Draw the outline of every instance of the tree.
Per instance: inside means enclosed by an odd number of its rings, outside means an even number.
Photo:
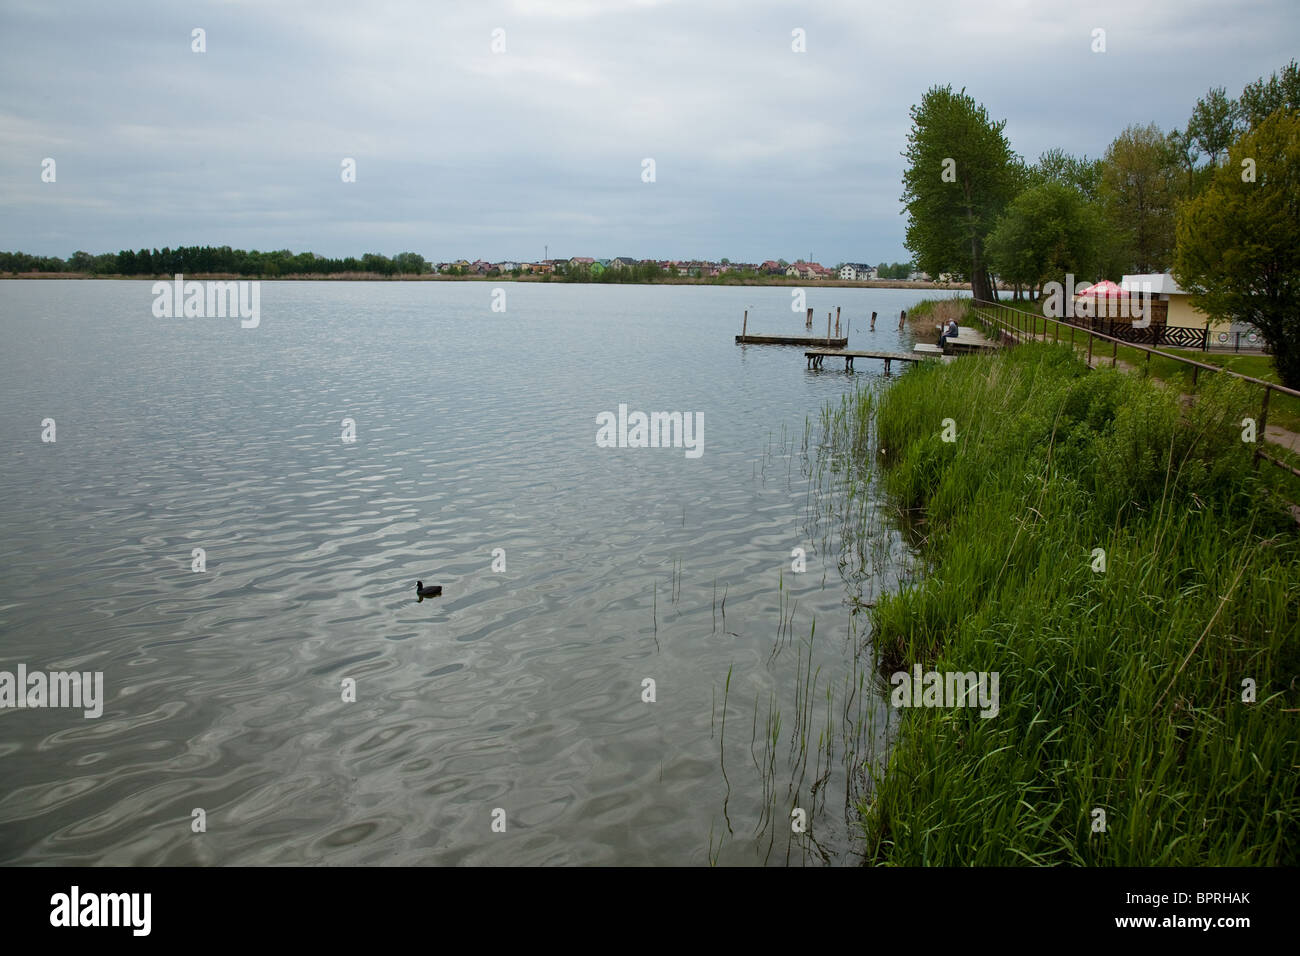
[[[905,245],[914,255],[917,268],[934,276],[947,272],[969,277],[975,298],[991,300],[993,293],[984,251],[984,240],[1020,184],[1016,158],[1003,133],[1006,121],[992,122],[986,110],[963,91],[936,86],[927,91],[919,105],[911,108],[913,123],[904,157],[908,160],[902,198],[909,216]]]
[[[1230,148],[1229,161],[1215,170],[1213,180],[1205,190],[1179,208],[1173,274],[1177,282],[1190,293],[1194,305],[1216,319],[1245,321],[1257,328],[1271,347],[1280,380],[1289,387],[1300,388],[1300,215],[1300,113],[1278,109]],[[1246,175],[1252,163],[1255,175]]]
[[[1186,138],[1195,143],[1199,150],[1209,157],[1211,164],[1217,164],[1221,155],[1226,155],[1229,147],[1239,132],[1239,107],[1235,100],[1228,99],[1225,88],[1218,87],[1209,89],[1207,96],[1197,100],[1187,127]]]
[[[1260,79],[1246,86],[1239,100],[1240,116],[1248,129],[1256,129],[1267,116],[1281,108],[1300,111],[1300,66],[1293,60],[1282,69],[1281,74],[1273,73],[1268,80]]]
[[[1121,238],[1125,265],[1140,273],[1163,271],[1172,255],[1174,214],[1179,161],[1172,145],[1155,124],[1144,126],[1129,126],[1107,147],[1102,174],[1101,192],[1111,226]]]
[[[1102,160],[1089,160],[1086,156],[1076,157],[1058,148],[1052,148],[1042,154],[1037,164],[1029,168],[1031,181],[1029,185],[1039,185],[1045,182],[1059,183],[1076,189],[1090,202],[1098,199],[1103,167]]]
[[[1003,281],[1036,290],[1049,280],[1063,281],[1066,275],[1093,276],[1100,263],[1100,254],[1105,228],[1100,212],[1076,188],[1057,182],[1048,182],[1027,190],[1013,200],[988,237],[986,244],[989,263]]]

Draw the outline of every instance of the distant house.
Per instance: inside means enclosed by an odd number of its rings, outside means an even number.
[[[609,261],[609,267],[615,269],[621,269],[632,268],[637,265],[637,261],[630,257],[619,256]]]
[[[571,257],[568,261],[569,266],[580,266],[584,265],[589,266],[596,261],[590,257]]]
[[[504,261],[497,264],[496,267],[502,272],[510,272],[520,268],[520,264],[512,261]]]
[[[765,274],[780,274],[785,272],[785,267],[783,267],[777,262],[773,260],[766,260],[759,267],[759,271]]]
[[[846,264],[839,269],[839,278],[843,280],[855,281],[858,277],[856,267],[850,264]]]
[[[928,273],[921,271],[912,271],[908,276],[908,281],[929,281],[930,277]]]

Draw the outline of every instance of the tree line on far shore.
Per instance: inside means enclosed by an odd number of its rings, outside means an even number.
[[[1300,68],[1294,59],[1279,72],[1247,85],[1236,100],[1219,87],[1197,101],[1184,128],[1163,132],[1155,123],[1124,128],[1098,160],[1052,148],[1031,164],[1015,153],[1003,132],[1007,121],[992,121],[985,107],[952,86],[932,87],[913,108],[902,199],[909,217],[905,242],[919,269],[934,275],[950,272],[970,281],[975,298],[992,299],[994,276],[1013,289],[1015,298],[1037,299],[1047,282],[1063,282],[1068,273],[1083,279],[1119,278],[1123,275],[1170,272],[1199,309],[1216,319],[1249,322],[1270,344],[1281,381],[1300,388],[1300,216]]]
[[[331,258],[308,252],[297,253],[287,250],[262,252],[210,246],[184,246],[175,248],[129,250],[99,255],[78,251],[65,260],[56,256],[36,256],[21,252],[0,252],[0,272],[64,272],[95,275],[152,276],[182,273],[203,274],[232,274],[254,277],[273,277],[285,275],[333,275],[349,273],[365,273],[389,276],[429,274],[433,267],[419,254],[407,251],[391,257],[369,252],[361,257]]]
[[[264,278],[281,276],[366,274],[397,276],[432,274],[435,266],[416,253],[406,252],[390,257],[370,252],[361,257],[330,258],[309,252],[240,250],[229,247],[190,246],[175,248],[128,250],[98,255],[78,251],[66,259],[55,256],[38,256],[22,252],[0,252],[0,273],[68,273],[97,276],[170,276],[178,273],[201,274],[228,274]],[[595,271],[583,264],[557,263],[553,276],[559,281],[637,283],[661,281],[679,276],[677,271],[650,260],[619,269],[609,268]],[[878,278],[906,280],[913,271],[912,263],[881,263],[877,266]],[[767,275],[755,270],[732,269],[719,279],[729,282],[767,279]],[[494,267],[485,273],[488,277],[524,275],[526,269],[501,270]],[[477,275],[465,266],[449,265],[442,274],[454,276]],[[687,274],[701,278],[699,268]],[[791,264],[782,259],[777,262],[784,267]]]

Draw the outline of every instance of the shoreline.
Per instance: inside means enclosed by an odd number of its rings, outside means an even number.
[[[596,285],[601,286],[648,285],[749,286],[900,289],[928,291],[971,292],[970,284],[898,280],[803,280],[785,276],[731,281],[692,277],[677,277],[639,281],[577,281],[541,276],[455,276],[433,275],[385,276],[374,273],[350,273],[330,275],[293,275],[268,277],[225,273],[185,273],[187,279],[198,281],[249,281],[272,282],[332,281],[347,282],[515,282],[566,285]],[[35,272],[0,274],[0,280],[38,280],[173,281],[174,275],[137,276],[79,273]]]
[[[1252,489],[1250,460],[1233,427],[1246,407],[1233,389],[1206,386],[1186,423],[1177,396],[1151,381],[1104,368],[1082,376],[1080,359],[1049,343],[1029,343],[991,358],[911,369],[878,398],[867,390],[850,399],[846,433],[872,436],[860,455],[899,512],[925,520],[924,574],[897,591],[878,596],[870,613],[881,676],[893,684],[915,672],[989,677],[995,700],[983,713],[969,703],[891,696],[902,727],[872,796],[858,803],[870,865],[1294,866],[1296,853],[1285,837],[1300,806],[1293,766],[1295,749],[1284,649],[1291,640],[1286,596],[1300,567],[1296,535],[1274,490]],[[1246,669],[1269,691],[1257,704],[1223,676]],[[936,437],[933,423],[955,411],[951,440]],[[1121,828],[1119,839],[1106,837],[1106,815]],[[1197,503],[1195,509],[1165,507],[1166,500]],[[1131,840],[1134,816],[1150,822]],[[1240,574],[1247,558],[1254,564],[1249,583]],[[1182,457],[1203,467],[1172,467]],[[1180,834],[1171,846],[1153,836]],[[1174,453],[1144,456],[1150,446]]]

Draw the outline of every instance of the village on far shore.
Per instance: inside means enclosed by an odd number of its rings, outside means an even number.
[[[447,275],[567,275],[584,272],[592,277],[599,276],[607,270],[630,270],[652,266],[668,276],[710,278],[730,273],[752,274],[758,276],[780,276],[810,280],[870,281],[885,279],[905,281],[956,283],[962,280],[948,273],[934,280],[925,272],[908,269],[906,274],[881,275],[881,270],[892,271],[886,264],[843,263],[833,268],[815,262],[776,260],[768,260],[763,263],[700,260],[673,260],[639,259],[623,256],[602,259],[576,256],[571,258],[545,259],[533,262],[469,260],[462,259],[434,264],[434,272]]]

